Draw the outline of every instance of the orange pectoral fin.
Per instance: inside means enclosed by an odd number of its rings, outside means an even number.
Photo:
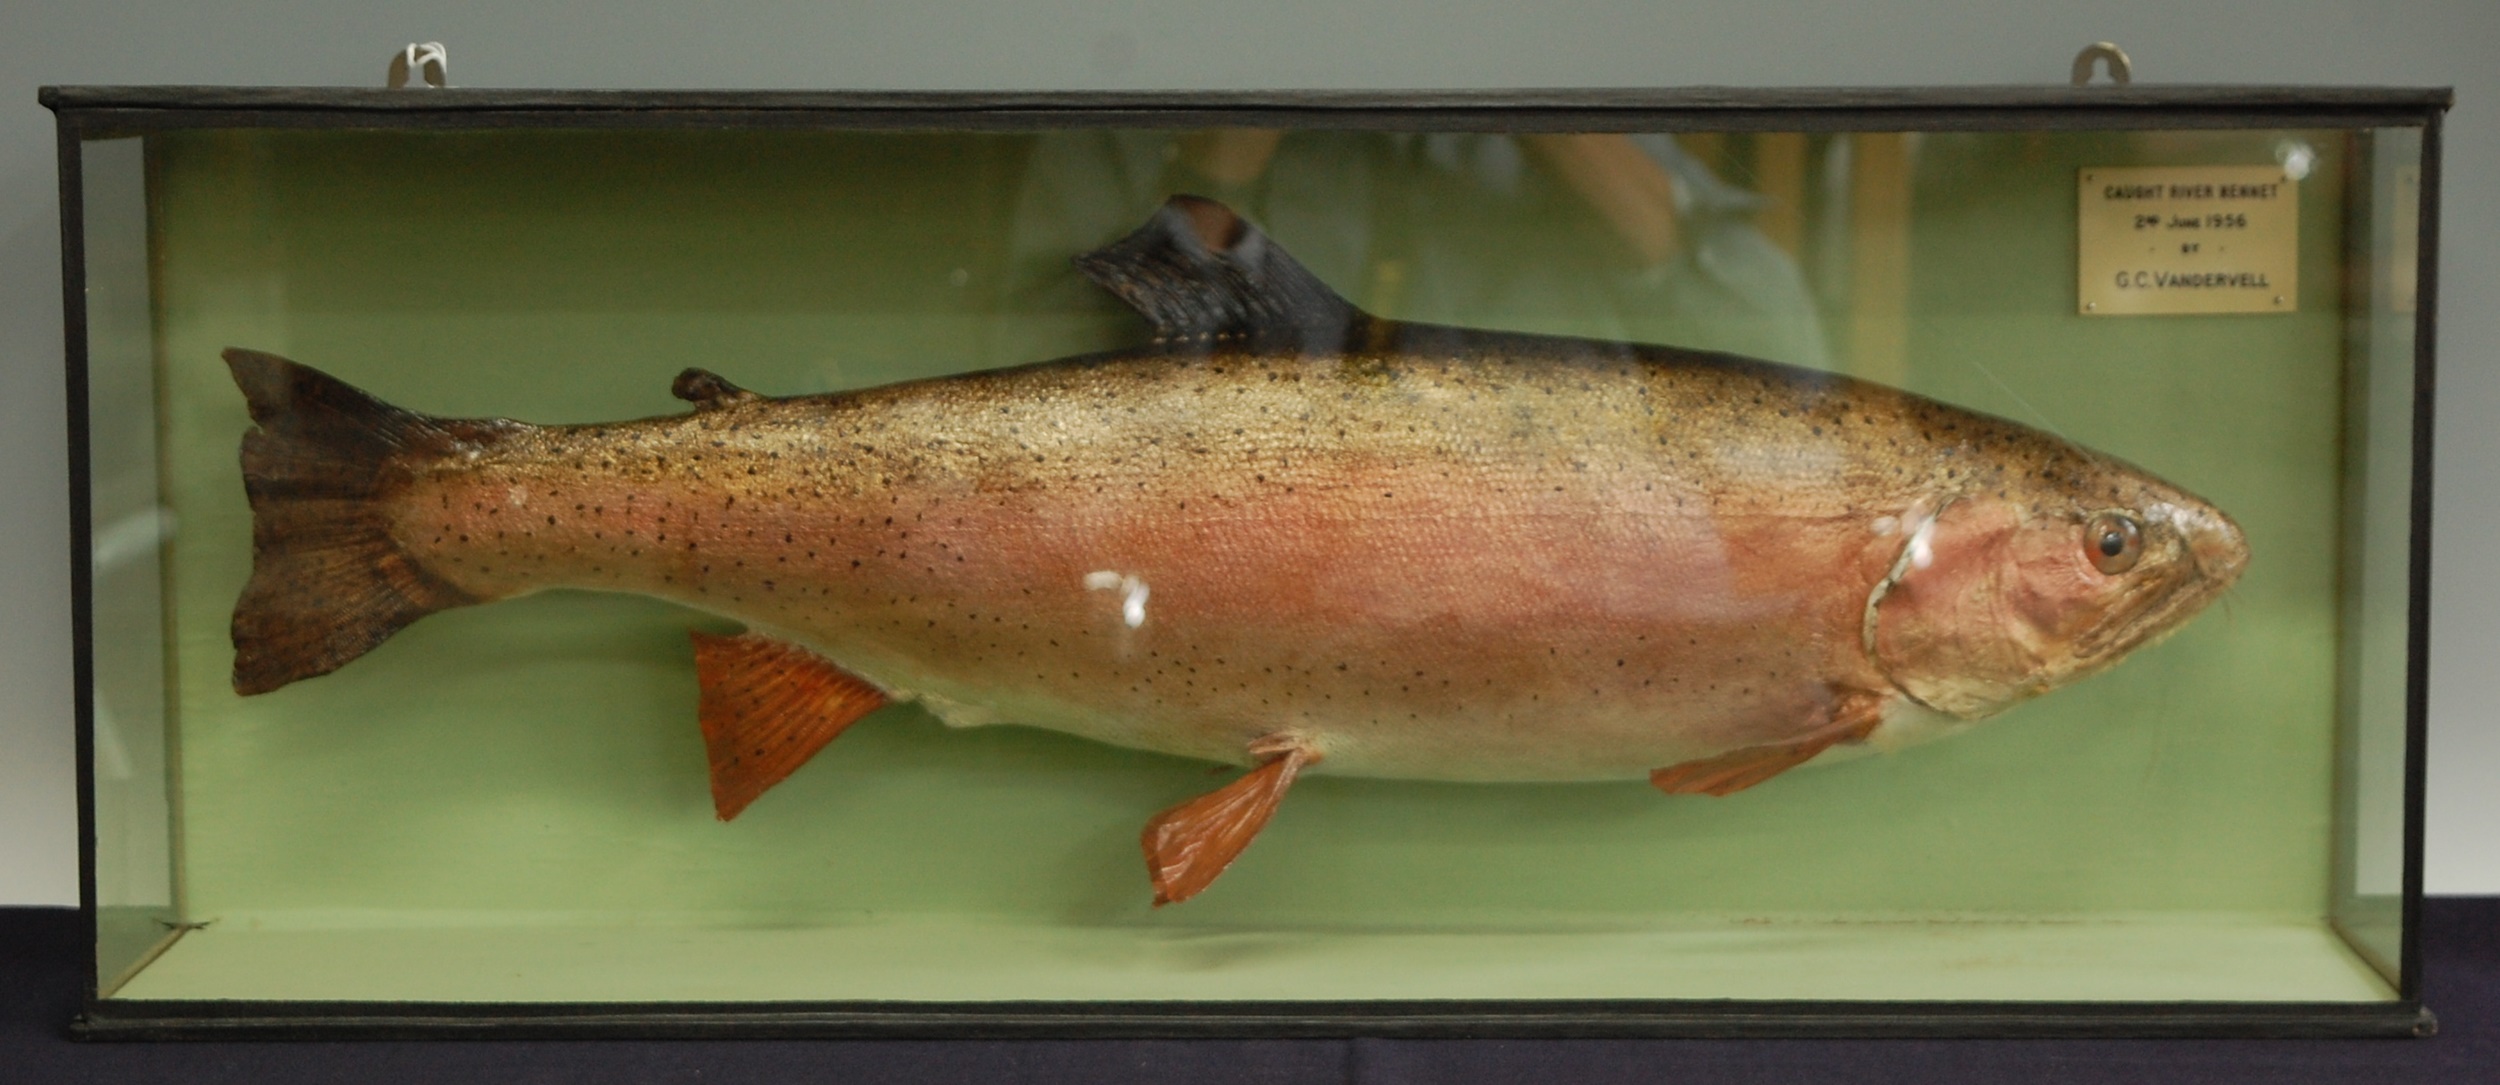
[[[1321,759],[1317,752],[1301,745],[1285,745],[1270,759],[1228,785],[1163,811],[1149,822],[1140,838],[1155,892],[1154,906],[1185,901],[1206,888],[1241,854],[1271,818],[1282,797],[1304,767]],[[1252,753],[1266,752],[1263,744],[1253,746]]]
[[[1681,763],[1651,771],[1651,784],[1669,794],[1704,794],[1719,798],[1755,786],[1814,758],[1833,745],[1864,740],[1881,722],[1886,700],[1878,695],[1844,691],[1833,706],[1834,722],[1820,731],[1794,741],[1741,748],[1711,757]]]
[[[803,647],[755,633],[726,637],[692,632],[700,688],[699,715],[710,763],[711,785],[718,819],[729,821],[772,786],[780,782],[855,721],[889,702],[882,692]]]
[[[1651,771],[1651,784],[1669,794],[1729,795],[1765,781],[1816,756],[1836,740],[1811,739],[1798,742],[1747,747],[1706,759],[1690,761]]]

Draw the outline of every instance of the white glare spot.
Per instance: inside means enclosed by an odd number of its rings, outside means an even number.
[[[1909,551],[1912,568],[1919,569],[1928,568],[1933,562],[1933,554],[1930,542],[1933,533],[1935,522],[1932,517],[1921,523],[1910,543]]]
[[[1898,521],[1893,516],[1882,516],[1873,521],[1872,528],[1877,535],[1891,535],[1898,529]]]
[[[1084,586],[1089,590],[1118,590],[1123,593],[1121,614],[1124,624],[1131,629],[1142,627],[1146,619],[1145,605],[1149,597],[1149,587],[1136,577],[1105,570],[1090,572],[1084,578]]]
[[[2304,179],[2311,171],[2315,161],[2315,151],[2306,142],[2298,140],[2284,140],[2276,145],[2276,155],[2283,168],[2285,179],[2296,182]]]
[[[172,509],[155,507],[125,517],[95,534],[92,544],[92,567],[99,574],[148,554],[153,554],[162,543],[174,536],[175,518]]]
[[[525,487],[516,485],[508,488],[507,499],[511,505],[517,507],[526,505],[528,500],[528,493]]]

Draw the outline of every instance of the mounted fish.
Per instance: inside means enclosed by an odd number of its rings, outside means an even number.
[[[955,726],[1022,723],[1132,747],[1251,767],[1231,783],[1153,817],[1142,840],[1158,904],[1203,890],[1257,834],[1301,772],[1462,781],[1649,780],[1668,793],[1730,794],[1811,760],[1933,738],[2105,668],[2179,626],[2232,583],[2249,556],[2238,528],[2216,508],[2127,464],[2022,426],[1862,381],[1716,353],[1392,322],[1359,312],[1224,206],[1176,196],[1143,229],[1076,263],[1153,324],[1154,339],[1138,349],[830,395],[767,398],[695,369],[675,382],[689,414],[583,427],[435,418],[391,407],[308,367],[245,349],[225,353],[258,426],[241,456],[255,520],[255,568],[234,613],[235,690],[253,695],[338,668],[426,613],[559,587],[649,594],[747,623],[743,636],[693,636],[716,811],[731,818],[870,710],[910,700]]]

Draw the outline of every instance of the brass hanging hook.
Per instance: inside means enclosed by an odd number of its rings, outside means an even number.
[[[2072,65],[2071,81],[2074,86],[2085,86],[2091,84],[2095,61],[2105,62],[2111,82],[2116,85],[2128,85],[2131,81],[2131,62],[2126,53],[2113,43],[2104,41],[2091,44],[2078,53]]]
[[[393,56],[388,70],[387,86],[393,90],[408,87],[412,76],[416,77],[422,86],[434,88],[448,87],[447,64],[447,51],[440,42],[411,43]]]

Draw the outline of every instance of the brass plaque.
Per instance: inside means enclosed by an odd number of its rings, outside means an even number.
[[[2078,310],[2085,315],[2197,314],[2291,312],[2297,309],[2298,236],[2297,185],[2279,165],[2095,168],[2078,171]]]

